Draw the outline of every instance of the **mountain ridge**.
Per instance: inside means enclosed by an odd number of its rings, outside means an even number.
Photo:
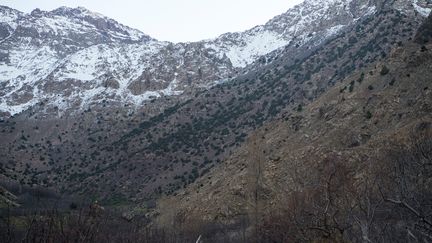
[[[425,19],[411,15],[406,15],[388,5],[375,14],[363,19],[321,45],[292,46],[281,52],[277,58],[231,80],[195,93],[192,97],[179,102],[172,98],[169,109],[163,109],[167,99],[156,99],[153,104],[159,110],[152,115],[145,111],[131,112],[123,107],[96,108],[86,109],[79,113],[72,113],[59,117],[47,117],[37,109],[28,111],[3,123],[5,160],[16,166],[7,167],[8,176],[19,176],[25,183],[42,182],[47,186],[60,185],[62,191],[73,193],[85,193],[107,197],[112,193],[120,195],[127,200],[137,200],[174,192],[179,187],[185,186],[206,173],[243,143],[249,133],[281,115],[281,111],[288,109],[298,110],[324,93],[343,78],[360,68],[366,67],[386,57],[392,48],[412,38],[414,29]],[[21,176],[26,164],[36,172]],[[41,159],[37,155],[40,148],[45,153]],[[42,139],[47,142],[48,146],[39,147]],[[54,178],[51,171],[57,171],[58,175]],[[41,133],[39,128],[46,132]]]
[[[4,88],[0,100],[0,108],[6,116],[17,114],[45,100],[46,105],[62,114],[67,111],[83,110],[93,106],[98,106],[105,99],[109,105],[127,104],[136,109],[151,100],[166,96],[174,97],[183,94],[187,97],[196,90],[207,88],[236,76],[253,63],[260,65],[260,58],[271,59],[275,57],[287,46],[319,45],[336,34],[357,19],[372,14],[375,10],[375,2],[363,0],[355,3],[345,0],[319,2],[307,1],[270,20],[264,25],[258,26],[244,32],[228,33],[214,39],[199,42],[179,43],[160,42],[138,31],[124,26],[108,18],[82,8],[59,8],[50,12],[36,10],[27,15],[17,11],[18,19],[24,19],[22,25],[10,20],[8,26],[16,26],[19,31],[4,33],[0,45],[0,84]],[[64,20],[68,16],[74,16],[72,23]],[[79,25],[81,20],[88,24]],[[29,47],[22,51],[24,44]],[[73,33],[67,30],[73,27]],[[58,25],[62,23],[63,19],[64,27]],[[131,35],[123,35],[129,31]]]
[[[199,239],[208,242],[398,242],[431,238],[430,226],[419,225],[432,215],[430,206],[432,135],[432,97],[430,78],[432,71],[432,14],[426,19],[427,1],[379,0],[338,0],[316,1],[307,0],[302,6],[276,17],[274,23],[245,32],[222,35],[218,42],[162,43],[150,38],[145,44],[119,38],[121,31],[113,34],[117,27],[106,23],[83,24],[76,32],[56,31],[43,24],[24,28],[17,25],[18,32],[9,38],[11,25],[0,23],[7,39],[0,47],[0,72],[5,70],[5,63],[14,64],[22,51],[32,54],[33,59],[26,60],[36,68],[31,76],[19,75],[17,80],[0,81],[0,108],[4,97],[11,108],[37,100],[35,104],[0,120],[0,208],[13,206],[12,213],[20,213],[30,207],[29,215],[53,204],[59,205],[57,218],[71,222],[89,206],[89,217],[106,222],[94,233],[95,241],[120,241],[189,242]],[[234,66],[228,54],[233,50],[239,66],[262,45],[275,46],[267,31],[285,31],[287,44],[262,56],[244,68]],[[54,239],[75,239],[75,225],[66,224],[66,231],[44,223],[52,216],[40,213],[40,221],[26,237],[32,237],[48,227],[63,234],[38,236]],[[59,15],[77,14],[80,22],[85,9],[59,9]],[[37,11],[29,19],[50,18],[50,14]],[[20,15],[6,9],[8,20]],[[66,39],[72,40],[67,49],[60,46]],[[1,232],[9,231],[10,227],[0,227]],[[38,89],[43,96],[33,96]],[[14,231],[23,229],[15,224]]]

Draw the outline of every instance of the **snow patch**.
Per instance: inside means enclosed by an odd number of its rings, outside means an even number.
[[[284,46],[288,44],[289,40],[283,39],[280,34],[266,30],[262,30],[262,27],[254,33],[249,34],[239,41],[242,43],[238,45],[226,45],[225,43],[222,45],[211,43],[206,44],[206,47],[214,50],[217,52],[224,53],[221,55],[226,55],[230,60],[233,66],[236,67],[242,68],[254,62],[259,57],[263,55],[267,54]]]
[[[231,61],[234,67],[244,67],[252,63],[260,56],[264,55],[282,47],[288,44],[290,42],[283,39],[276,33],[268,31],[265,31],[256,35],[246,37],[244,41],[247,43],[245,46],[235,47],[228,49],[227,56]]]
[[[421,7],[418,3],[418,0],[413,0],[413,3],[412,4],[415,10],[420,14],[425,17],[428,17],[430,15],[431,11],[431,9],[429,8],[425,8]]]
[[[37,103],[37,100],[33,99],[27,103],[18,105],[9,105],[5,100],[1,100],[0,103],[0,111],[7,112],[9,112],[11,116],[22,112],[28,109],[33,106]]]
[[[177,78],[170,82],[170,83],[168,87],[160,91],[163,94],[167,96],[180,95],[185,91],[180,91],[175,89],[178,87],[178,82]]]
[[[326,35],[328,37],[333,36],[338,33],[345,27],[347,26],[345,25],[338,25],[334,26],[328,29]]]

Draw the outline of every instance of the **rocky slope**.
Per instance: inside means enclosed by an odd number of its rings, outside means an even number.
[[[128,209],[122,217],[135,226],[155,218],[179,243],[178,236],[186,235],[212,242],[394,242],[425,241],[432,237],[430,226],[432,128],[431,65],[431,17],[425,22],[425,16],[429,11],[426,1],[377,0],[373,1],[328,0],[324,1],[307,1],[264,25],[242,33],[224,34],[220,38],[194,43],[163,43],[88,10],[63,8],[50,12],[36,11],[29,15],[5,7],[1,8],[4,21],[1,25],[2,75],[20,74],[1,83],[1,100],[6,112],[16,114],[0,121],[0,186],[12,185],[54,193],[56,204],[61,194],[74,197],[80,195],[87,201],[99,200],[107,208]],[[0,204],[19,202],[28,194],[19,195],[0,187]],[[43,66],[36,63],[42,60],[55,65]],[[108,232],[123,235],[110,226]],[[68,209],[70,201],[63,198],[64,206]]]
[[[104,198],[115,198],[115,202],[125,203],[158,197],[162,194],[170,194],[202,177],[244,142],[249,133],[269,121],[280,116],[281,112],[288,109],[301,110],[304,105],[315,99],[356,70],[370,66],[389,55],[390,50],[414,36],[414,31],[424,19],[421,15],[417,15],[414,8],[403,11],[394,8],[392,3],[376,9],[376,14],[362,18],[332,38],[319,45],[307,44],[296,48],[291,46],[280,51],[274,60],[260,65],[253,64],[254,69],[240,75],[234,79],[198,93],[185,101],[177,103],[158,115],[149,117],[146,112],[131,112],[127,109],[111,107],[104,101],[100,110],[93,107],[77,113],[66,114],[62,117],[46,117],[38,111],[45,108],[43,103],[0,124],[2,137],[0,149],[2,176],[28,184],[39,184],[59,188],[66,193],[83,193]],[[158,105],[162,102],[173,102],[164,97],[151,104]]]
[[[246,232],[253,235],[248,226],[260,227],[260,234],[265,240],[285,242],[297,241],[302,242],[338,242],[367,240],[385,242],[405,242],[411,238],[424,239],[429,235],[416,222],[420,219],[387,198],[397,198],[428,216],[430,195],[430,166],[432,151],[432,94],[431,90],[432,42],[430,34],[426,45],[409,42],[393,49],[388,58],[368,68],[358,70],[319,98],[297,111],[285,110],[280,118],[253,132],[246,143],[242,146],[221,165],[176,195],[162,200],[159,207],[161,225],[168,226],[180,231],[179,225],[189,225],[198,232],[204,232],[210,228],[215,231],[207,231],[209,238],[219,234],[219,239],[240,241]],[[406,175],[397,173],[411,173],[412,178],[403,180]],[[254,225],[254,217],[259,217],[259,225]],[[404,186],[411,186],[409,192],[403,191]],[[230,233],[218,231],[221,227]],[[406,166],[405,170],[396,166]],[[412,236],[404,236],[407,231]],[[220,225],[231,225],[224,228]]]
[[[215,39],[192,43],[176,43],[160,42],[138,31],[122,25],[111,19],[82,8],[72,9],[64,7],[48,12],[37,10],[27,14],[5,7],[1,7],[0,48],[0,110],[6,116],[19,113],[42,102],[45,108],[40,111],[60,115],[66,111],[73,112],[102,104],[120,107],[126,104],[133,109],[138,108],[147,101],[164,96],[172,96],[183,94],[188,98],[197,89],[207,88],[233,77],[244,68],[259,60],[258,65],[264,64],[277,57],[287,45],[290,52],[299,47],[313,48],[320,45],[333,36],[362,18],[374,13],[379,6],[380,1],[364,0],[360,1],[338,0],[306,1],[265,24],[244,32],[225,34]],[[397,8],[404,12],[417,11],[423,15],[429,11],[423,3],[411,2],[397,1]]]

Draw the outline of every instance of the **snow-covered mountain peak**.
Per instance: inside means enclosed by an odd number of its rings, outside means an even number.
[[[0,5],[0,23],[4,24],[2,25],[7,25],[11,27],[11,28],[15,28],[16,26],[16,22],[23,14],[23,13],[17,10],[10,8],[9,7]]]
[[[106,18],[104,15],[91,11],[85,8],[80,6],[75,8],[68,7],[66,6],[62,6],[52,11],[53,14],[63,15],[76,16],[90,16],[94,18]]]
[[[38,33],[51,34],[58,36],[64,36],[96,33],[103,39],[110,41],[120,40],[125,41],[147,41],[153,38],[151,38],[140,31],[123,25],[114,20],[100,14],[93,12],[82,7],[75,8],[61,7],[51,11],[45,11],[38,9],[33,10],[30,14],[24,16],[24,18],[20,21],[21,25],[31,28],[36,28]]]
[[[333,4],[342,4],[340,3],[347,4],[348,4],[353,1],[351,0],[305,0],[303,3],[303,4],[311,6],[319,6],[323,7],[330,6]]]
[[[0,5],[0,11],[1,15],[7,15],[12,14],[19,15],[24,14],[18,10],[8,7],[9,6]]]
[[[297,42],[296,44],[301,45],[311,39],[311,34],[320,35],[323,40],[337,32],[357,19],[367,16],[375,12],[375,5],[368,0],[360,0],[356,1],[356,5],[350,4],[352,0],[307,0],[288,10],[287,12],[275,17],[263,25],[257,26],[250,30],[240,33],[227,33],[213,40],[207,41],[207,46],[215,51],[227,56],[235,67],[242,68],[254,62],[261,56],[281,48],[293,42]]]
[[[132,28],[123,25],[114,20],[81,7],[75,8],[61,7],[52,11],[44,11],[37,9],[28,15],[6,7],[0,7],[0,113],[12,115],[32,107],[43,101],[47,109],[55,107],[59,113],[69,110],[78,110],[102,104],[129,105],[136,108],[142,106],[144,102],[158,97],[192,93],[198,88],[206,88],[227,80],[255,65],[262,65],[282,52],[293,51],[300,47],[311,49],[318,47],[327,40],[360,20],[378,11],[378,3],[383,0],[307,0],[276,17],[266,23],[243,32],[228,33],[214,39],[188,43],[180,43],[160,42]],[[421,12],[423,16],[429,9],[426,0],[395,0],[402,11]]]

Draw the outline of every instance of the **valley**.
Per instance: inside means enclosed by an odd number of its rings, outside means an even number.
[[[26,14],[5,6],[0,7],[0,201],[1,215],[24,221],[25,209],[45,216],[26,234],[45,240],[68,242],[67,233],[37,236],[37,232],[51,226],[43,220],[59,221],[64,213],[69,215],[66,221],[72,239],[84,229],[98,227],[99,231],[89,231],[88,242],[191,242],[200,237],[201,242],[401,242],[430,240],[430,166],[432,154],[432,81],[432,27],[429,1],[371,0],[307,0],[264,24],[243,32],[224,34],[215,39],[188,43],[162,42],[109,18],[82,8],[60,8],[49,12],[38,10]],[[24,225],[11,235],[11,221],[3,220],[0,229],[5,241],[16,242]],[[83,222],[76,221],[82,214],[97,215]],[[104,233],[111,227],[118,227],[119,232]]]

